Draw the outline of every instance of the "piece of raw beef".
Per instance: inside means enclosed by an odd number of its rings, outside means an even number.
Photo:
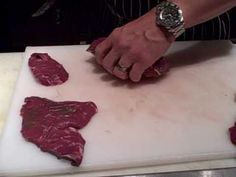
[[[69,75],[62,65],[53,59],[46,53],[33,53],[29,59],[28,64],[35,78],[43,85],[48,86],[52,86],[61,84],[68,80]]]
[[[230,138],[232,143],[236,145],[236,122],[235,125],[233,127],[229,128]]]
[[[80,129],[87,125],[87,124],[95,113],[97,112],[97,106],[92,102],[82,102],[70,101],[56,102],[45,98],[35,97],[27,97],[24,104],[21,109],[21,115],[23,119],[21,132],[23,136],[26,140],[35,144],[43,151],[48,152],[54,155],[58,158],[66,159],[70,161],[73,166],[79,166],[82,160],[85,141],[79,132],[79,128]]]

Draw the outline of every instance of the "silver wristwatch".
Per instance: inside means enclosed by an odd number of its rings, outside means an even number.
[[[156,8],[156,23],[157,25],[165,28],[168,32],[172,33],[175,38],[179,37],[181,34],[185,32],[183,15],[182,14],[182,10],[174,3],[170,1],[163,1],[157,5]]]

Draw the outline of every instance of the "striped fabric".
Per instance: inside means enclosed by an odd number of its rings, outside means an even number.
[[[152,8],[156,6],[161,0],[99,0],[100,4],[97,6],[97,10],[99,9],[100,18],[96,21],[99,25],[103,27],[103,33],[110,33],[112,29],[116,27],[121,26],[130,21],[139,17],[144,14]],[[189,29],[182,35],[177,40],[220,40],[236,38],[236,29],[234,29],[236,25],[236,15],[235,13],[236,9],[232,9],[232,10],[221,15],[207,22],[193,27]],[[231,19],[234,18],[234,20]]]

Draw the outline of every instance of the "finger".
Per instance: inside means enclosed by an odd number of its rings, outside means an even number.
[[[129,78],[134,82],[139,82],[141,79],[144,72],[146,68],[145,66],[144,68],[144,65],[140,63],[135,63],[132,67],[130,72],[129,74]]]
[[[109,72],[112,73],[114,69],[114,68],[118,61],[120,57],[120,56],[116,50],[115,51],[113,47],[105,57],[102,62],[102,66]]]
[[[129,68],[134,64],[134,60],[131,58],[133,57],[127,54],[124,54],[120,59],[118,63],[118,65],[125,68]]]
[[[124,80],[128,78],[129,73],[128,73],[131,67],[134,62],[132,61],[130,56],[126,54],[127,55],[123,55],[120,59],[116,67],[114,67],[113,74],[114,75],[119,78]],[[120,68],[127,68],[126,71],[123,69]]]
[[[97,45],[96,49],[95,50],[95,56],[97,63],[102,64],[102,62],[105,56],[108,54],[112,47],[112,43],[110,39],[111,38],[106,38],[104,41]]]
[[[129,79],[128,78],[129,73],[128,75],[128,69],[127,71],[123,70],[122,70],[117,66],[115,66],[113,71],[113,75],[114,75],[119,78],[123,80]]]

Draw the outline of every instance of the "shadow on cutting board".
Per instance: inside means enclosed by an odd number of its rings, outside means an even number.
[[[209,41],[201,41],[203,42],[199,42],[192,46],[184,50],[179,51],[174,53],[167,56],[169,61],[170,61],[171,65],[172,68],[177,67],[183,67],[187,65],[192,65],[211,60],[217,59],[218,57],[225,56],[229,54],[232,48],[232,44],[228,41],[220,41],[222,42],[216,41],[215,42]]]
[[[201,41],[203,42],[199,42],[194,45],[182,50],[167,55],[167,57],[171,64],[171,68],[185,67],[185,66],[197,64],[207,61],[217,59],[218,57],[225,56],[229,54],[232,48],[232,44],[231,43],[227,41],[223,42],[217,42],[217,41],[213,43],[212,41]],[[118,87],[125,86],[131,89],[150,84],[155,84],[158,82],[160,82],[167,77],[168,77],[168,74],[157,79],[156,78],[152,79],[145,79],[138,83],[133,83],[132,81],[126,80],[124,81],[117,78],[107,72],[98,64],[97,65],[96,61],[94,57],[86,61],[94,66],[94,68],[93,72],[97,74],[102,74],[101,79],[103,81],[107,82],[111,82],[111,86]]]

